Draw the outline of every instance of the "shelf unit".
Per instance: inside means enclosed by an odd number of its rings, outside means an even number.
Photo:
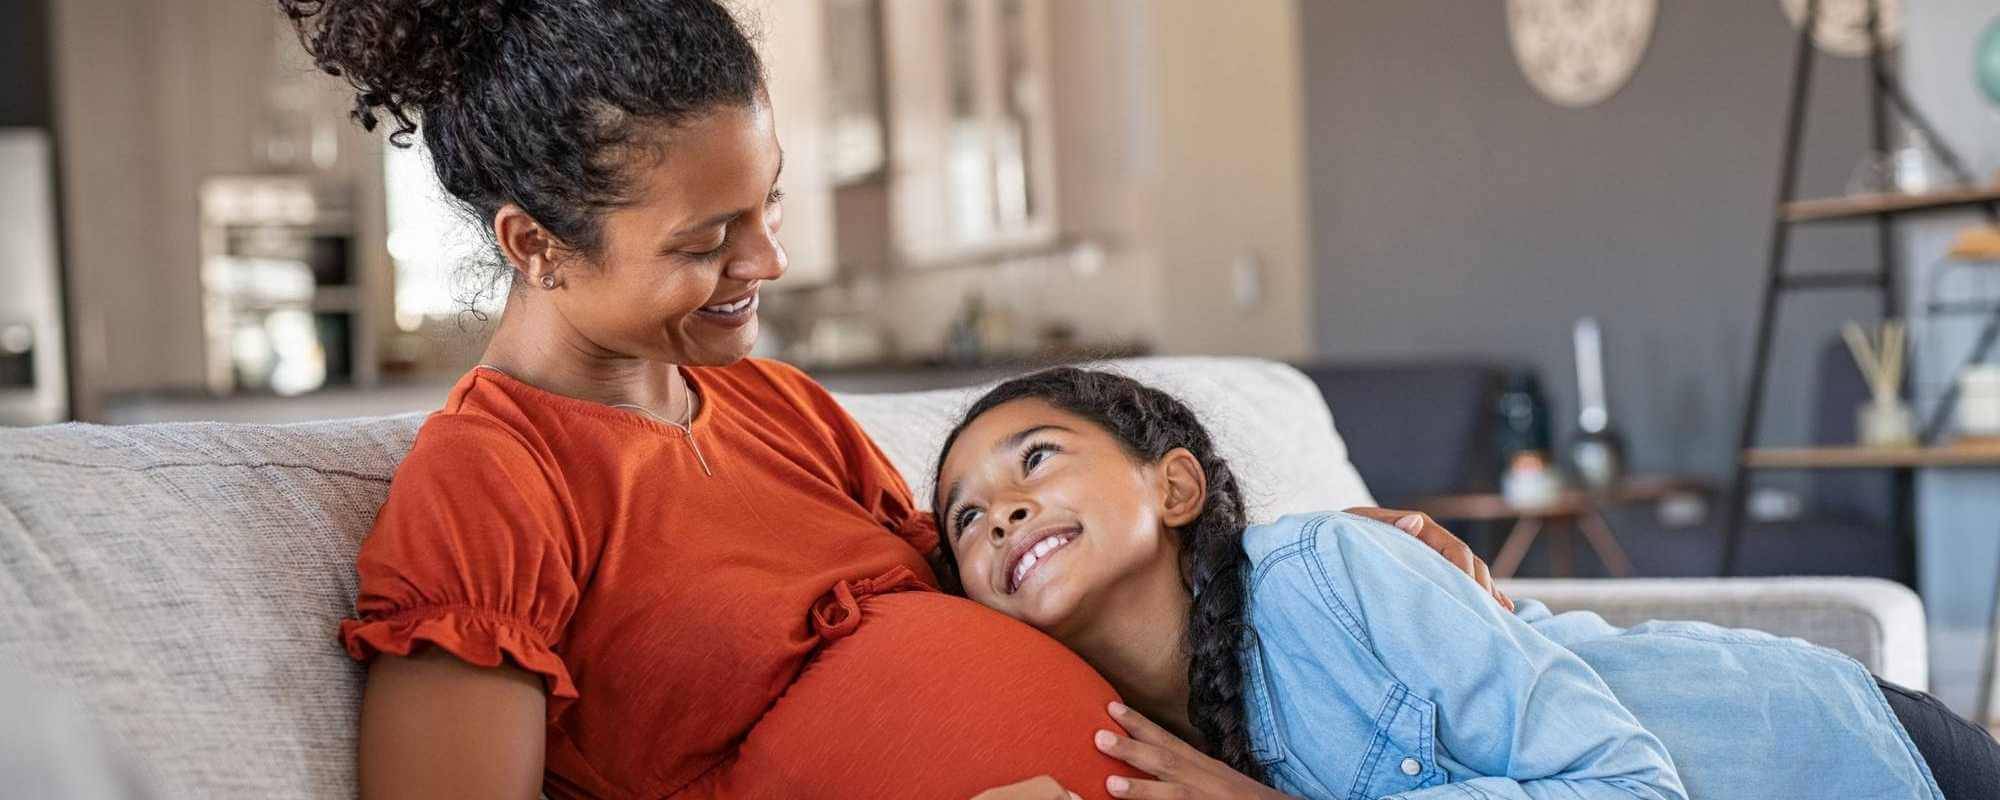
[[[1918,446],[1893,448],[1850,446],[1789,448],[1754,448],[1744,452],[1743,461],[1751,469],[1837,469],[1962,468],[2000,467],[2000,439],[1978,439],[1931,447]]]
[[[1792,223],[1822,222],[1863,219],[1879,215],[1900,215],[1953,210],[1990,205],[2000,201],[2000,185],[1982,188],[1961,188],[1918,194],[1875,194],[1802,200],[1781,204],[1781,213],[1786,221]]]
[[[278,173],[212,176],[201,184],[202,262],[207,386],[212,394],[273,390],[287,395],[331,385],[374,383],[378,359],[371,347],[380,312],[368,301],[373,287],[360,255],[355,193],[347,182],[313,174]]]
[[[1880,3],[1870,0],[1867,11],[1874,41],[1869,50],[1870,145],[1878,154],[1888,150],[1891,105],[1928,143],[1961,184],[1956,188],[1918,194],[1877,194],[1800,200],[1795,198],[1816,48],[1813,41],[1821,2],[1809,0],[1796,38],[1780,171],[1770,223],[1766,267],[1752,361],[1727,508],[1721,575],[1735,574],[1743,537],[1750,477],[1758,470],[1887,469],[1893,474],[1894,517],[1905,574],[1915,570],[1914,469],[1944,466],[1967,466],[1985,459],[1984,446],[1919,447],[1896,450],[1864,450],[1857,448],[1764,449],[1756,447],[1780,299],[1791,291],[1862,290],[1879,292],[1883,318],[1898,316],[1901,310],[1893,221],[1904,216],[1982,207],[1990,217],[2000,218],[2000,186],[1978,186],[1949,147],[1907,99],[1889,73],[1880,23]],[[1794,226],[1857,221],[1872,223],[1876,237],[1876,269],[1857,272],[1788,273],[1785,267]],[[1980,359],[2000,334],[2000,310],[1995,311],[1974,348],[1973,360]],[[1934,442],[1952,397],[1949,393],[1925,427],[1921,441]]]

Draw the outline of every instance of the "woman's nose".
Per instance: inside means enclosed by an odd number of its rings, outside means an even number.
[[[777,280],[787,271],[788,257],[783,245],[779,242],[775,233],[761,229],[745,242],[735,258],[730,260],[724,271],[727,278],[741,281],[764,280]]]

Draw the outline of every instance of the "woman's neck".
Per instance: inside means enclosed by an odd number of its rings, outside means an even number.
[[[550,304],[516,295],[509,298],[498,327],[482,355],[481,363],[495,368],[520,381],[554,393],[607,405],[631,404],[641,406],[668,420],[689,418],[694,398],[676,364],[625,356],[596,345],[562,318]]]
[[[1192,599],[1174,558],[1169,558],[1118,588],[1117,604],[1078,630],[1059,637],[1109,681],[1126,704],[1199,748],[1201,741],[1188,715],[1189,665],[1185,634]]]

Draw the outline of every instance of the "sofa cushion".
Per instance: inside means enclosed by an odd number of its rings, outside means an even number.
[[[280,426],[184,424],[110,428],[83,424],[0,432],[0,661],[74,694],[121,749],[133,753],[164,797],[343,797],[355,794],[354,736],[363,670],[343,655],[334,632],[354,608],[354,556],[420,423],[422,414]],[[1111,365],[1187,398],[1208,421],[1243,476],[1253,514],[1267,517],[1281,509],[1341,507],[1368,502],[1368,494],[1346,458],[1326,407],[1309,380],[1284,365],[1244,359],[1148,359]],[[897,395],[859,395],[840,398],[921,493],[926,491],[937,444],[977,389]]]
[[[1919,595],[1899,583],[1871,577],[1778,577],[1768,578],[1515,579],[1501,582],[1503,590],[1517,597],[1538,599],[1555,612],[1584,609],[1596,612],[1614,625],[1627,626],[1654,619],[1702,621],[1726,627],[1751,628],[1782,636],[1798,637],[1848,654],[1879,676],[1909,688],[1928,689],[1929,683],[1925,614]]]
[[[124,750],[136,754],[149,782],[164,796],[339,797],[355,793],[353,736],[363,671],[344,656],[333,633],[354,605],[354,554],[386,492],[390,473],[413,439],[420,415],[275,427],[197,424],[119,428],[73,425],[0,433],[0,658],[73,692]]]

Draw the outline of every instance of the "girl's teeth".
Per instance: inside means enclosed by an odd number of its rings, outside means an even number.
[[[1014,588],[1018,589],[1021,581],[1032,568],[1049,553],[1065,544],[1070,540],[1071,536],[1053,536],[1039,542],[1026,553],[1018,563],[1013,571],[1013,581]]]

